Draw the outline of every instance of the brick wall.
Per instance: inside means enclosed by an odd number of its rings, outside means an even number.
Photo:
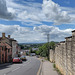
[[[5,63],[5,47],[1,47],[0,45],[0,63]]]

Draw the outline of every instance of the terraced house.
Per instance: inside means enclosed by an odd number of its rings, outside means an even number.
[[[2,33],[2,37],[0,37],[0,63],[10,62],[12,59],[13,58],[17,56],[18,56],[18,45],[17,41],[12,38],[11,39],[9,34],[7,38],[5,35],[5,33]]]
[[[0,42],[0,63],[11,62],[12,58],[12,50],[11,46],[6,43]]]

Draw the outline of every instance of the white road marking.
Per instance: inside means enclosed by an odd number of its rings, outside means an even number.
[[[31,59],[27,62],[27,64],[24,63],[22,66],[25,66],[28,65],[31,62]],[[13,70],[11,72],[13,72],[21,68],[21,66],[16,68],[16,69]],[[7,75],[7,73],[3,75]],[[8,73],[9,73],[9,72]]]
[[[19,67],[13,70],[11,71],[13,72],[21,68]]]

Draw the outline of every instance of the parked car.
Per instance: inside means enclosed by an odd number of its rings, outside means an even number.
[[[26,61],[26,56],[23,55],[20,57],[21,59]]]
[[[36,56],[36,54],[34,53],[29,54],[32,56]]]
[[[22,63],[22,61],[19,57],[15,57],[14,59],[13,57],[13,63]]]
[[[35,56],[38,58],[41,56],[37,55]]]

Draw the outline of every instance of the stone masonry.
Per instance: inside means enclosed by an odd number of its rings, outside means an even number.
[[[53,62],[55,61],[56,67],[60,70],[63,75],[75,75],[75,30],[73,31],[72,32],[72,36],[68,37],[65,38],[65,41],[60,42],[56,47],[54,52],[54,50],[50,50],[50,61],[54,61]]]
[[[52,50],[51,48],[50,53],[50,60],[51,62],[55,62],[55,50]]]

